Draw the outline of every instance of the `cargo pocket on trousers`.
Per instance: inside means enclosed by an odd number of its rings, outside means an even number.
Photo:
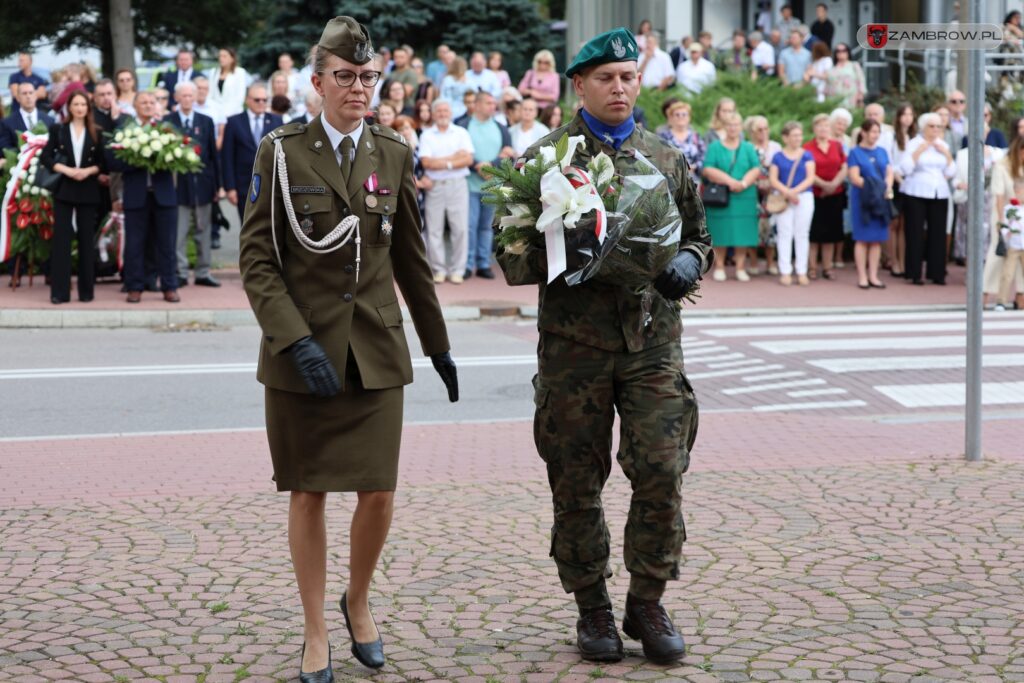
[[[548,461],[546,450],[550,442],[550,437],[546,438],[542,432],[545,424],[548,418],[547,411],[548,405],[550,398],[550,389],[542,384],[539,378],[539,374],[535,374],[531,380],[534,390],[534,402],[535,406],[534,427],[534,436],[535,446],[542,460]]]
[[[565,534],[559,534],[552,525],[549,556],[553,557],[563,562],[578,565],[584,565],[593,561],[608,558],[610,554],[610,537],[606,534],[602,542],[595,544],[573,543],[571,535]]]
[[[694,445],[699,425],[699,409],[694,390],[684,372],[680,371],[680,376],[682,388],[683,414],[680,449],[683,460],[681,472],[685,473],[689,469],[692,449]]]

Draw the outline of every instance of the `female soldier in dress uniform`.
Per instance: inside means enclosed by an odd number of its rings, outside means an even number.
[[[326,587],[325,497],[328,491],[358,491],[358,503],[352,519],[349,585],[340,602],[357,660],[375,669],[384,665],[383,645],[367,603],[370,582],[391,522],[402,422],[403,386],[412,381],[412,367],[393,281],[397,281],[412,316],[421,343],[447,387],[451,402],[458,399],[456,372],[423,245],[412,170],[413,152],[393,130],[363,123],[379,72],[373,70],[373,53],[367,30],[350,17],[337,17],[328,22],[317,47],[312,84],[324,101],[323,114],[309,123],[286,124],[263,139],[258,152],[241,239],[240,264],[244,286],[263,333],[257,378],[265,385],[267,432],[278,490],[290,491],[289,542],[305,618],[305,641],[299,680],[320,683],[332,680],[328,635],[323,612]]]

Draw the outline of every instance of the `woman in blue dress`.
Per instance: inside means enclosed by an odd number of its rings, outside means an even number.
[[[863,211],[862,197],[867,179],[872,179],[884,185],[884,195],[887,200],[892,198],[894,174],[892,165],[885,150],[876,146],[880,133],[880,124],[867,118],[861,125],[860,143],[850,151],[848,159],[849,178],[851,185],[850,203],[853,238],[855,242],[854,256],[858,275],[858,286],[862,289],[885,288],[878,275],[882,244],[888,241],[888,218],[869,215]]]

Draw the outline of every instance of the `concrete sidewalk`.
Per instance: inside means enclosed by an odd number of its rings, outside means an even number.
[[[0,288],[0,327],[152,327],[195,323],[234,326],[255,323],[237,271],[225,269],[215,273],[224,286],[214,289],[191,285],[180,290],[182,301],[178,304],[166,304],[158,293],[144,293],[142,303],[134,305],[126,303],[118,282],[97,284],[95,300],[85,305],[76,301],[58,306],[49,303],[49,289],[39,277],[33,287],[24,285],[18,289]],[[723,314],[737,315],[768,312],[865,311],[963,309],[966,299],[963,268],[951,266],[948,285],[916,287],[901,279],[886,276],[887,290],[858,290],[854,268],[849,263],[845,269],[835,271],[838,277],[835,281],[817,280],[807,287],[781,287],[776,277],[765,275],[754,277],[748,284],[736,281],[714,282],[709,276],[702,282],[701,296],[697,304],[686,304],[684,316]],[[498,279],[471,278],[461,285],[446,283],[436,287],[447,320],[470,320],[492,316],[536,317],[537,290],[535,286],[509,287],[498,271]]]

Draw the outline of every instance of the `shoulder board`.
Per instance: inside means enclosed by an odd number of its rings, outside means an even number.
[[[372,133],[377,136],[386,139],[402,144],[403,146],[407,146],[406,140],[396,131],[388,126],[382,126],[378,124],[373,124],[368,127]]]
[[[304,133],[307,129],[307,124],[300,122],[286,124],[275,129],[266,135],[272,140]]]

